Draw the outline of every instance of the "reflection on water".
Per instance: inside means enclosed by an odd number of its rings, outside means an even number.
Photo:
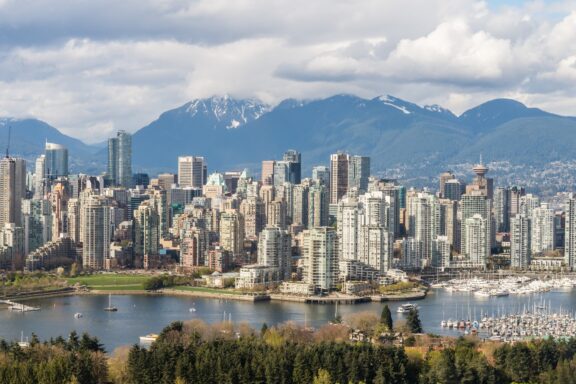
[[[108,304],[108,296],[75,296],[51,298],[26,302],[27,304],[42,307],[40,312],[16,313],[4,309],[0,310],[0,338],[11,340],[19,338],[22,331],[28,336],[33,332],[43,339],[61,335],[66,336],[73,330],[80,332],[88,332],[101,340],[109,352],[121,345],[137,343],[139,336],[158,331],[171,322],[179,320],[200,319],[212,323],[231,318],[233,322],[247,322],[258,330],[265,321],[269,325],[290,321],[317,327],[335,318],[335,305],[316,305],[282,302],[265,302],[253,303],[229,300],[160,296],[121,295],[113,297],[112,302],[119,312],[107,312],[103,310]],[[571,290],[553,291],[542,294],[493,298],[484,298],[465,293],[450,293],[443,290],[432,290],[426,299],[417,302],[425,332],[458,335],[457,331],[440,328],[441,319],[478,319],[484,312],[490,315],[506,312],[518,312],[544,302],[554,310],[576,311],[576,298]],[[384,304],[378,303],[365,303],[353,305],[338,305],[338,312],[343,317],[353,312],[371,311],[379,315]],[[395,321],[402,319],[404,315],[396,313],[399,303],[389,303]],[[74,314],[79,312],[83,314],[83,318],[75,318]]]

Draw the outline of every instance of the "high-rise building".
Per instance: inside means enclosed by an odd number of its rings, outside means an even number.
[[[289,150],[284,153],[283,157],[283,161],[288,162],[288,181],[293,184],[300,184],[301,180],[301,154],[295,150]]]
[[[193,227],[186,231],[182,239],[180,255],[180,266],[187,268],[194,268],[201,267],[206,265],[206,255],[209,244],[209,233],[205,228]]]
[[[455,178],[453,179],[446,180],[443,186],[443,191],[441,194],[443,198],[456,201],[460,200],[464,188],[464,184],[458,179]]]
[[[317,292],[327,292],[336,288],[339,269],[338,262],[338,245],[337,234],[333,228],[325,227],[318,227],[305,230],[302,234],[302,243],[303,253],[302,257],[303,265],[303,281],[314,288],[312,289]]]
[[[431,265],[432,267],[444,269],[450,266],[451,244],[448,236],[439,236],[433,241],[432,254],[432,261]]]
[[[45,179],[46,169],[45,162],[46,164],[46,159],[44,154],[43,154],[37,158],[35,164],[35,172],[34,176],[35,180],[34,189],[34,199],[42,199],[46,192],[46,183]]]
[[[79,243],[81,241],[80,236],[80,218],[81,214],[80,207],[80,203],[79,199],[69,199],[67,205],[67,227],[68,235],[75,243]]]
[[[547,203],[542,203],[540,206],[532,210],[531,235],[531,246],[532,254],[535,255],[542,254],[549,251],[553,251],[555,247],[555,217],[554,210],[550,208]]]
[[[443,172],[439,177],[439,197],[442,198],[446,198],[446,194],[445,185],[448,180],[452,180],[456,179],[455,176],[452,171],[446,171],[448,172]]]
[[[340,200],[348,192],[348,171],[350,155],[343,153],[338,153],[336,154],[332,154],[330,158],[330,174],[331,178],[330,183],[330,204],[337,204]]]
[[[413,192],[409,194],[407,201],[407,210],[408,234],[420,242],[421,246],[421,256],[425,265],[430,265],[432,257],[432,242],[439,233],[440,211],[436,196],[428,193],[415,193]]]
[[[51,143],[46,142],[45,147],[45,177],[50,178],[56,178],[64,176],[68,176],[68,149],[61,144]]]
[[[130,188],[132,183],[132,135],[122,130],[117,132],[117,137],[108,139],[108,176],[113,186],[122,186],[126,188]]]
[[[519,213],[529,218],[531,217],[534,209],[540,206],[540,198],[532,194],[527,194],[520,197],[520,206]]]
[[[276,227],[267,227],[259,234],[258,249],[258,264],[278,268],[280,277],[283,279],[289,279],[291,274],[291,236],[287,231]]]
[[[510,189],[503,187],[497,187],[494,194],[494,210],[495,228],[496,232],[510,232]]]
[[[249,197],[241,202],[240,207],[240,212],[244,220],[245,237],[249,239],[257,239],[259,234],[264,227],[266,222],[265,205],[259,197]]]
[[[243,219],[240,213],[235,210],[226,210],[220,214],[220,239],[219,243],[222,248],[232,253],[233,257],[237,257],[241,256],[243,246],[244,234]]]
[[[325,166],[320,165],[318,166],[314,166],[312,170],[312,180],[316,183],[318,183],[324,185],[328,187],[330,186],[330,170],[329,168]]]
[[[329,203],[329,194],[327,188],[323,185],[314,185],[309,188],[308,203],[308,228],[323,226],[328,225]]]
[[[564,263],[569,270],[573,270],[576,263],[576,196],[571,193],[565,204],[565,219],[564,254]]]
[[[281,198],[277,198],[266,205],[266,220],[267,226],[274,226],[283,229],[285,229],[287,225],[287,205],[285,200]]]
[[[512,268],[523,269],[527,269],[530,263],[531,257],[531,222],[530,218],[522,214],[518,214],[510,220],[510,244],[511,266]]]
[[[263,162],[262,160],[261,180],[263,185],[274,185],[274,177],[275,161],[273,160],[264,160]]]
[[[274,165],[273,178],[273,186],[280,186],[285,183],[290,182],[290,162],[286,161],[275,161]]]
[[[179,186],[184,187],[201,188],[205,184],[204,173],[205,162],[204,157],[190,156],[180,156],[178,159],[178,182]]]
[[[46,243],[52,240],[52,210],[48,200],[22,200],[22,207],[24,243],[24,254],[27,255],[40,247]]]
[[[107,198],[97,195],[88,195],[85,201],[82,202],[82,221],[81,226],[83,229],[82,233],[83,255],[83,265],[85,269],[100,270],[104,268],[105,260],[109,258],[111,233],[110,228],[110,208]]]
[[[462,243],[463,253],[467,258],[469,265],[473,267],[485,267],[489,256],[490,256],[490,232],[489,219],[487,219],[480,214],[475,214],[464,220],[463,242]]]
[[[462,196],[461,207],[461,254],[466,255],[471,262],[485,262],[490,253],[491,247],[491,202],[482,191],[473,190]],[[467,239],[468,233],[475,233],[481,228],[487,232],[481,236],[474,239]],[[470,221],[469,220],[477,214],[484,220],[481,224],[477,219]],[[480,240],[487,242],[480,249],[477,243]],[[473,251],[467,248],[471,243],[476,247]],[[470,230],[466,227],[470,224],[476,226]],[[484,259],[478,257],[483,254],[487,255]]]
[[[22,200],[25,196],[26,190],[25,184],[26,176],[26,165],[25,160],[17,158],[5,157],[0,160],[0,228],[4,228],[5,224],[10,223],[14,223],[17,227],[21,227],[21,222],[22,216],[21,212]]]
[[[348,189],[354,188],[361,192],[366,192],[368,189],[368,183],[370,175],[370,157],[360,156],[349,156],[348,175]]]
[[[309,193],[308,186],[300,184],[293,186],[292,201],[292,224],[300,225],[306,228],[308,224],[308,197]]]
[[[160,220],[159,215],[153,204],[153,200],[149,200],[143,202],[133,214],[134,248],[134,253],[136,257],[143,257],[144,265],[149,266],[150,258],[154,258],[159,255],[160,241]]]

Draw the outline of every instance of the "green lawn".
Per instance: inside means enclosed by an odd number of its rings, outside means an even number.
[[[67,279],[68,283],[72,285],[78,283],[86,286],[91,289],[104,290],[134,290],[143,289],[143,283],[150,278],[150,276],[122,274],[97,274],[95,275],[81,276]]]

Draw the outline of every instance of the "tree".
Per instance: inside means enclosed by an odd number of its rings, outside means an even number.
[[[407,319],[407,326],[411,333],[422,333],[423,331],[421,322],[419,317],[419,313],[417,309],[411,309],[408,314]]]
[[[313,384],[330,384],[332,383],[330,374],[327,370],[323,369],[319,369],[317,374],[314,378],[313,380]]]
[[[385,305],[382,311],[380,319],[380,323],[384,325],[389,331],[393,331],[393,322],[391,312],[388,306],[389,305]]]
[[[264,336],[266,333],[268,329],[268,327],[266,322],[264,322],[261,328],[261,336]]]

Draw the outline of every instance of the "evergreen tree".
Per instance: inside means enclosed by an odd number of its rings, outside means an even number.
[[[419,313],[417,309],[411,309],[408,314],[407,319],[407,326],[411,333],[422,333],[423,331],[421,322],[419,317]]]
[[[389,305],[385,305],[382,311],[380,319],[380,323],[384,325],[389,331],[393,331],[393,322],[391,312],[388,306]]]
[[[265,322],[264,322],[261,328],[261,336],[264,336],[266,333],[268,329],[267,323]]]

